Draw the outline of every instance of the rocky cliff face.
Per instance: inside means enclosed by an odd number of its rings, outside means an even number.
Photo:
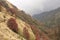
[[[39,23],[36,23],[35,20],[32,19],[31,16],[30,16],[26,14],[25,13],[25,12],[18,9],[16,7],[5,0],[0,0],[0,40],[50,40],[45,33],[40,30],[37,26],[39,26]]]

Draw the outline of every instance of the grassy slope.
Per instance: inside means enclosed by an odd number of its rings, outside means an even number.
[[[34,20],[30,15],[27,15],[27,14],[26,15],[24,11],[19,10],[16,7],[11,4],[9,2],[5,2],[5,1],[2,3],[0,2],[0,11],[4,13],[10,14],[10,16],[12,16],[18,19],[17,22],[19,26],[19,31],[18,31],[21,36],[25,36],[23,35],[23,28],[26,27],[29,33],[30,36],[30,38],[28,39],[33,40],[33,39],[39,40],[40,38],[39,35],[43,35],[41,36],[43,38],[43,40],[47,39],[48,40],[48,38],[47,35],[43,32],[44,30],[41,29],[40,26],[41,24],[37,20]],[[32,35],[35,35],[36,37],[38,37],[38,38],[36,38],[34,36],[32,37]],[[30,27],[29,29],[28,27]],[[34,27],[34,28],[31,28]],[[21,27],[23,27],[21,28]],[[38,32],[36,33],[36,32]],[[31,38],[32,37],[32,38]],[[38,38],[39,38],[39,39]]]

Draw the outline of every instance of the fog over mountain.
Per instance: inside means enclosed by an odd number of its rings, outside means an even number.
[[[24,10],[26,12],[31,15],[39,13],[45,11],[47,11],[60,7],[60,0],[17,0],[11,1],[13,0],[7,0],[10,2],[15,5],[20,9]]]
[[[46,11],[47,11],[60,7],[60,0],[50,0],[46,1],[43,5],[44,6],[43,10]]]

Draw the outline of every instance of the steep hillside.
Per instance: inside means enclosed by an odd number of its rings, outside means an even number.
[[[56,9],[48,12],[44,12],[40,14],[34,15],[33,17],[44,23],[45,26],[43,27],[45,31],[46,29],[46,31],[51,38],[55,40],[60,40],[59,38],[60,36],[59,37],[60,34],[60,30],[59,32],[60,28],[60,8],[58,8]]]
[[[50,38],[41,30],[43,29],[39,29],[40,23],[36,20],[35,20],[29,15],[25,14],[25,12],[21,10],[17,9],[17,7],[16,7],[10,3],[6,0],[0,0],[0,39],[3,40],[50,40]]]
[[[35,18],[42,22],[47,26],[50,27],[48,28],[53,27],[50,25],[54,25],[58,23],[57,22],[60,18],[60,8],[58,8],[56,9],[51,11],[40,13],[42,14],[37,14],[33,16]]]

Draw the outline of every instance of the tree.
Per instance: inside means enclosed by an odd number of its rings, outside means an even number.
[[[39,29],[38,29],[33,25],[31,25],[31,29],[32,29],[35,35],[36,39],[34,40],[40,40],[40,33]]]
[[[23,30],[24,37],[28,40],[29,40],[29,33],[27,28],[25,26]]]
[[[17,33],[18,31],[18,24],[17,24],[15,19],[11,18],[7,21],[7,26],[13,31]]]

